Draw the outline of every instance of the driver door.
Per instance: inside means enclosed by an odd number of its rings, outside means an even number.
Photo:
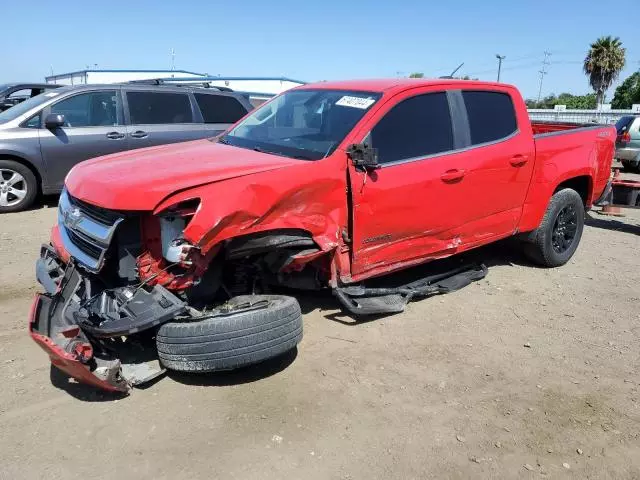
[[[124,125],[119,90],[108,90],[86,91],[61,99],[44,110],[42,127],[39,131],[41,150],[47,173],[47,184],[54,189],[61,189],[66,176],[73,166],[87,159],[128,150],[127,130]],[[65,115],[65,126],[47,130],[43,120],[51,113]]]
[[[395,266],[415,263],[426,257],[443,255],[456,249],[455,228],[465,221],[464,210],[455,207],[464,196],[465,185],[458,173],[463,169],[455,151],[461,140],[456,136],[447,93],[443,91],[433,91],[428,89],[411,89],[395,97],[377,113],[365,127],[364,132],[369,132],[365,141],[378,151],[379,169],[367,172],[360,171],[349,164],[353,210],[353,233],[352,276],[381,274]]]

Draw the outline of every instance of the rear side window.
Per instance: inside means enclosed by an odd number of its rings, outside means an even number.
[[[453,150],[453,134],[448,101],[445,92],[417,96],[406,99],[391,109],[372,130],[370,136],[372,147],[378,149],[378,158],[380,163],[387,163],[405,159],[416,158]]]
[[[500,140],[514,133],[517,129],[517,124],[514,107],[511,97],[505,93],[485,91],[462,91],[462,95],[465,103],[469,122],[472,145],[480,144]]]
[[[193,123],[193,119],[190,100],[187,94],[174,93],[146,92],[130,91],[126,93],[129,108],[131,123],[135,125],[146,124],[166,124]]]
[[[634,117],[632,116],[624,116],[619,119],[615,124],[617,132],[619,135],[624,133],[629,130],[634,119]]]
[[[194,95],[201,112],[205,123],[221,123],[226,124],[235,123],[244,116],[247,112],[246,108],[234,97],[221,95],[196,93]]]

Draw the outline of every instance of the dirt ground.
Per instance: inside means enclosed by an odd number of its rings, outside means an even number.
[[[40,243],[46,240],[55,216],[55,198],[51,206],[0,218],[0,479],[136,478],[175,479],[218,478],[224,479],[527,478],[640,478],[640,321],[640,254],[640,211],[626,210],[626,218],[610,218],[591,211],[580,248],[568,266],[550,270],[532,267],[507,243],[481,250],[490,268],[487,278],[458,292],[409,304],[406,313],[357,324],[340,312],[330,294],[303,297],[305,336],[296,353],[260,366],[231,373],[200,376],[168,375],[149,387],[122,398],[99,393],[51,372],[48,358],[26,335],[27,314],[36,285],[33,268]]]

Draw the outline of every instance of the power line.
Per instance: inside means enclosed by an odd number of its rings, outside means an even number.
[[[551,56],[551,53],[545,50],[544,53],[545,56],[543,61],[542,62],[542,69],[538,72],[540,73],[539,90],[537,101],[538,105],[539,104],[541,96],[543,82],[544,76],[548,73],[546,69],[547,66],[551,64],[548,60],[548,57]]]

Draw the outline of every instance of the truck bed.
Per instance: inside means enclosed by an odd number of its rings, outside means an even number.
[[[536,229],[542,218],[548,201],[557,185],[568,179],[574,179],[574,189],[585,192],[585,204],[588,208],[603,192],[610,177],[614,151],[615,127],[611,125],[532,122],[536,155],[536,170],[534,174],[534,184],[530,189],[525,205],[520,227],[521,232]]]
[[[534,136],[535,135],[539,135],[583,128],[591,128],[600,126],[602,125],[591,123],[558,122],[552,121],[538,121],[532,120],[531,123]]]

